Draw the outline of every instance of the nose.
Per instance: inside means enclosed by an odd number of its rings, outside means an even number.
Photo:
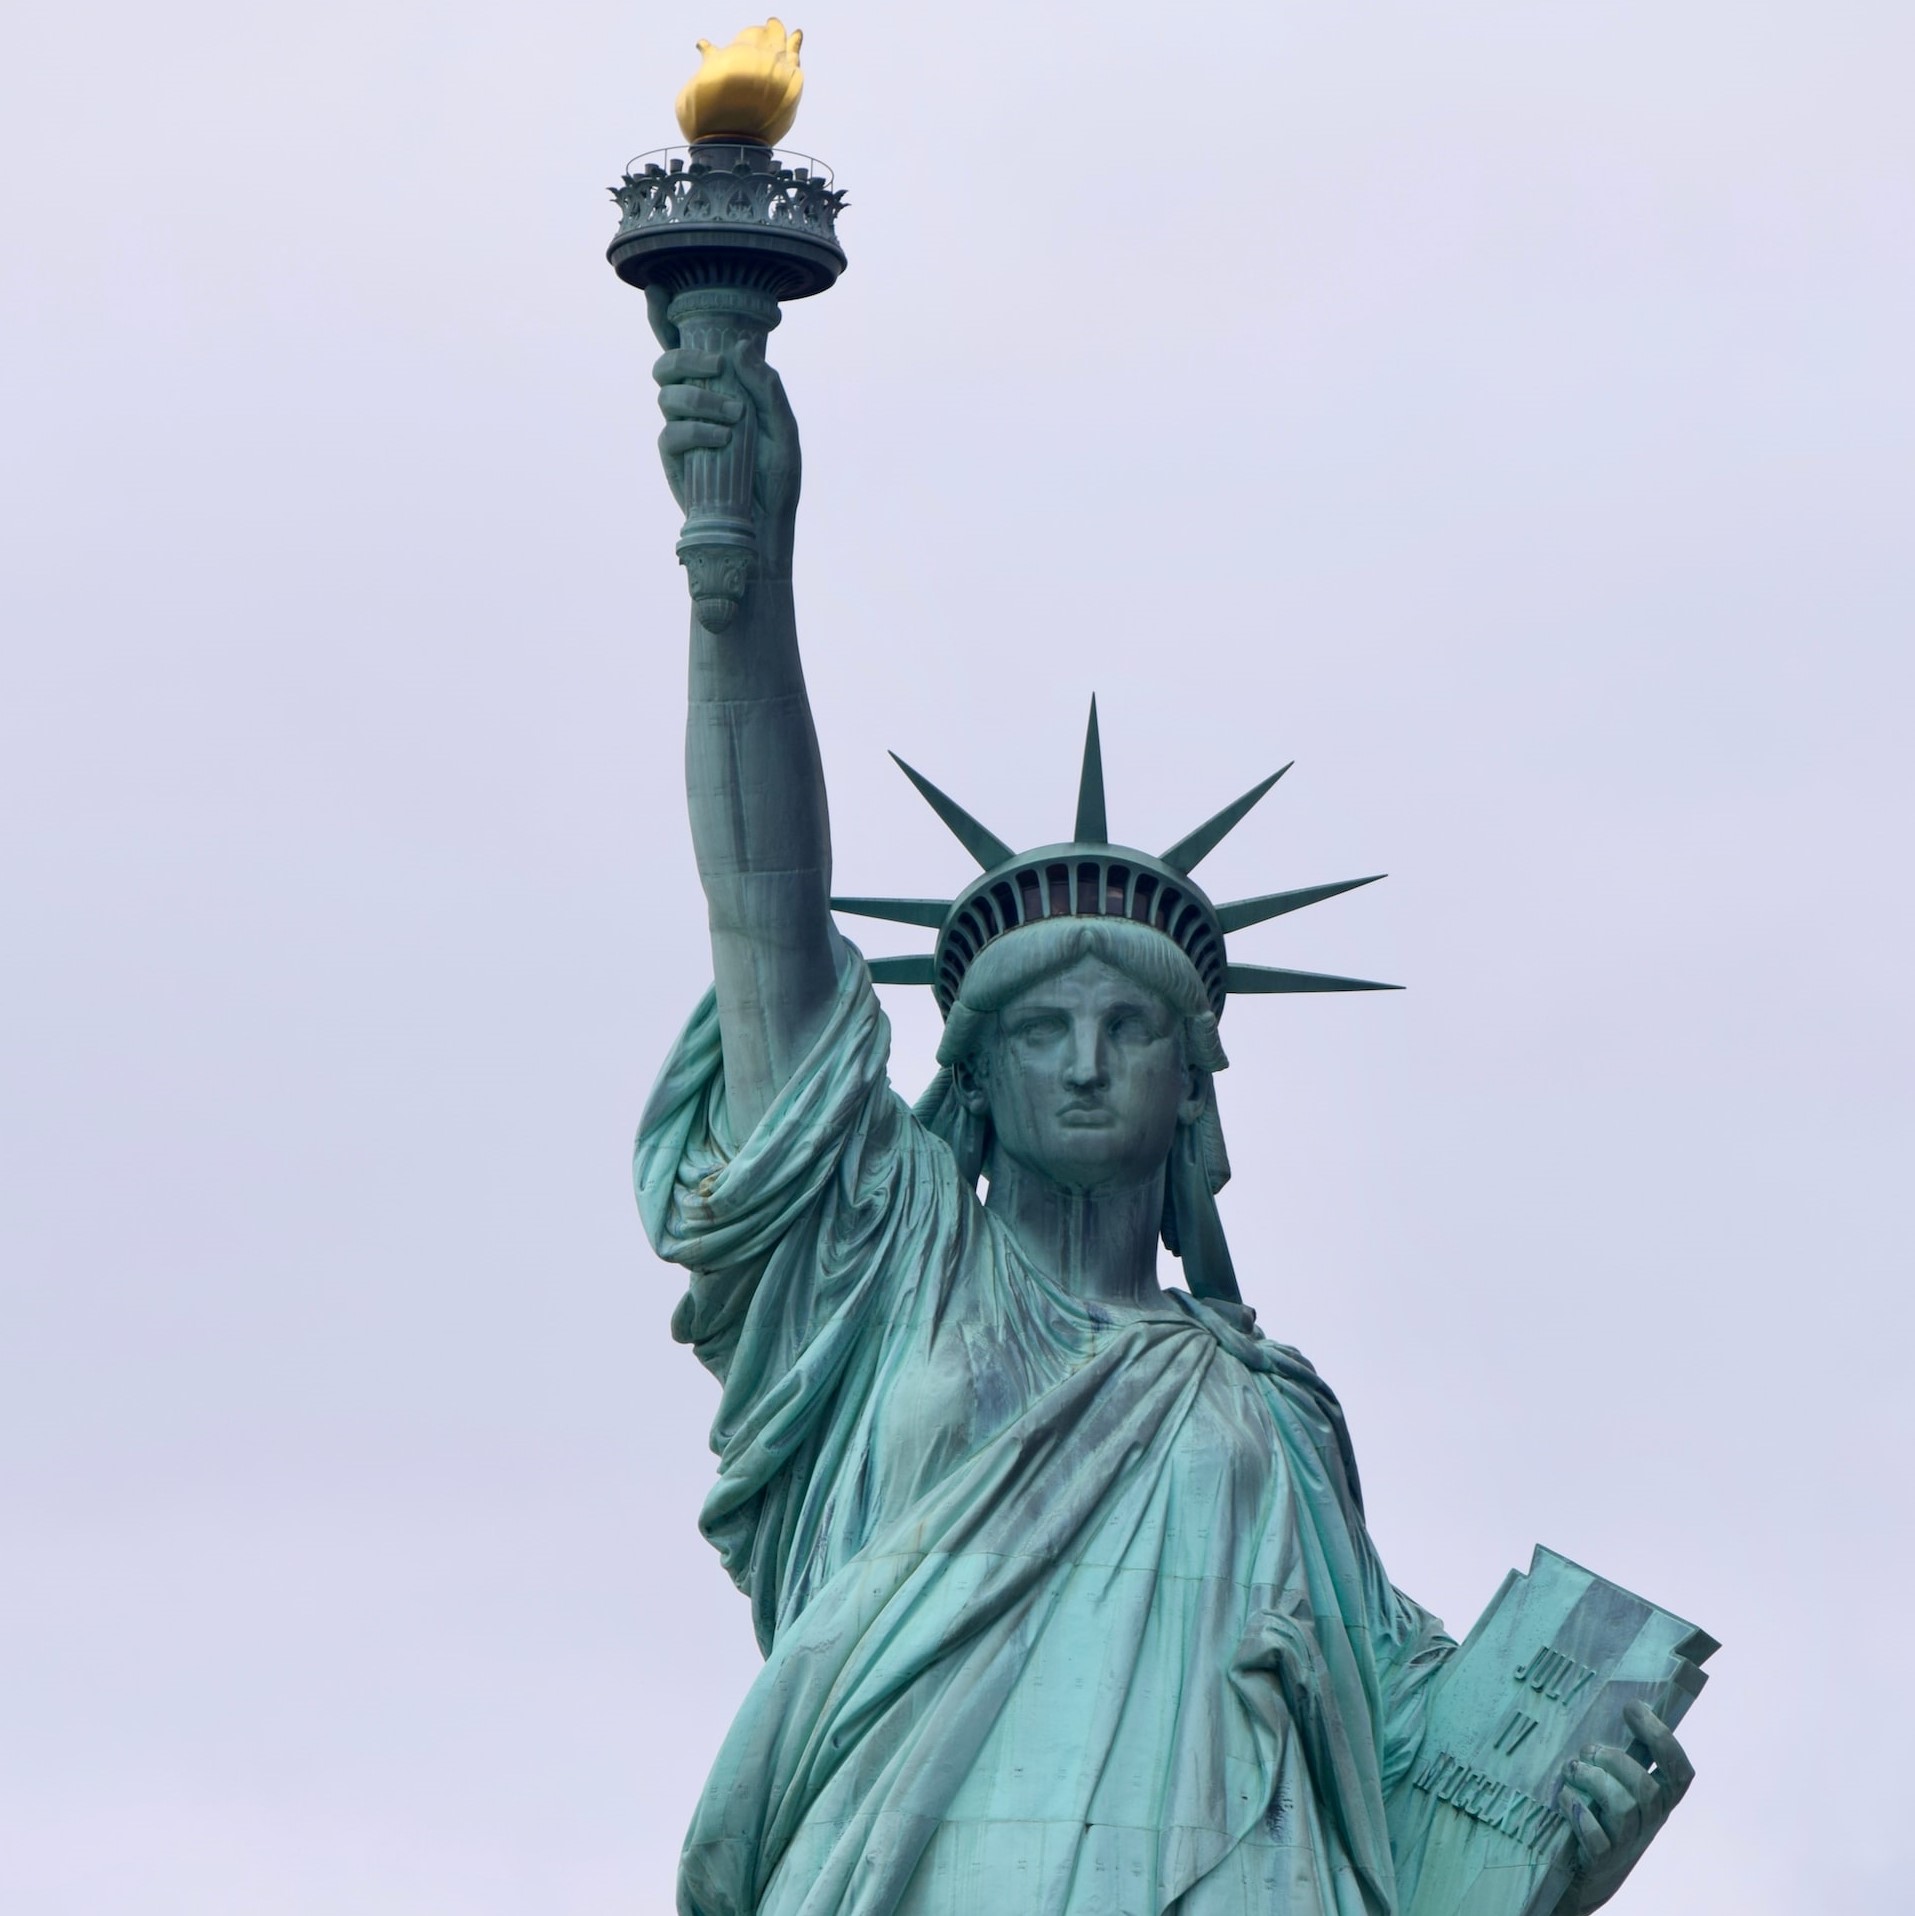
[[[1108,1067],[1100,1022],[1093,1017],[1073,1021],[1069,1052],[1065,1064],[1065,1081],[1072,1090],[1102,1089],[1108,1082]]]

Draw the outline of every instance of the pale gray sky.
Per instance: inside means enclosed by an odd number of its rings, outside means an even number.
[[[1244,936],[1238,956],[1406,980],[1400,997],[1238,1003],[1227,1018],[1228,1222],[1251,1299],[1343,1392],[1392,1574],[1461,1629],[1538,1538],[1686,1614],[1726,1642],[1687,1734],[1703,1780],[1624,1899],[1627,1916],[1879,1916],[1904,1898],[1910,1524],[1909,524],[1915,493],[1915,13],[1899,0],[1552,0],[925,9],[834,0],[799,11],[811,87],[794,141],[838,166],[852,270],[774,341],[807,437],[800,605],[848,889],[935,890],[966,861],[882,756],[893,745],[1020,844],[1065,828],[1086,695],[1100,692],[1115,834],[1159,846],[1285,759],[1298,768],[1204,871],[1217,896],[1389,869],[1389,883]],[[657,468],[642,305],[602,264],[618,164],[666,138],[694,38],[741,25],[702,6],[13,2],[0,46],[6,681],[0,708],[5,1325],[0,1335],[0,1905],[42,1916],[586,1916],[668,1908],[678,1835],[754,1657],[745,1610],[694,1530],[715,1389],[665,1333],[676,1286],[645,1250],[626,1184],[633,1121],[707,962],[678,786],[684,594]],[[929,1005],[892,991],[901,1082],[929,1073]]]

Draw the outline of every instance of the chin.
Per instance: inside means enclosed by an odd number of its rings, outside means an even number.
[[[1060,1142],[1041,1167],[1045,1175],[1060,1185],[1076,1191],[1115,1191],[1146,1183],[1162,1168],[1161,1161],[1144,1164],[1107,1133],[1095,1133]]]

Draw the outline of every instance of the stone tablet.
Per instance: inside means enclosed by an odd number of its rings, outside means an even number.
[[[1720,1646],[1698,1628],[1538,1545],[1527,1575],[1512,1571],[1438,1681],[1422,1752],[1390,1808],[1391,1846],[1397,1861],[1402,1916],[1549,1916],[1570,1880],[1575,1854],[1573,1829],[1557,1802],[1564,1765],[1593,1743],[1632,1747],[1623,1706],[1639,1699],[1673,1728],[1707,1679],[1698,1666]],[[1647,1764],[1648,1754],[1635,1744],[1630,1753]]]

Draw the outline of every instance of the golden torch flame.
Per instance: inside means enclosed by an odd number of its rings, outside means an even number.
[[[676,115],[688,142],[717,137],[745,138],[774,146],[794,124],[803,84],[799,63],[802,30],[788,31],[775,16],[762,25],[744,28],[730,44],[719,48],[703,38],[697,42],[704,64],[677,96]]]

